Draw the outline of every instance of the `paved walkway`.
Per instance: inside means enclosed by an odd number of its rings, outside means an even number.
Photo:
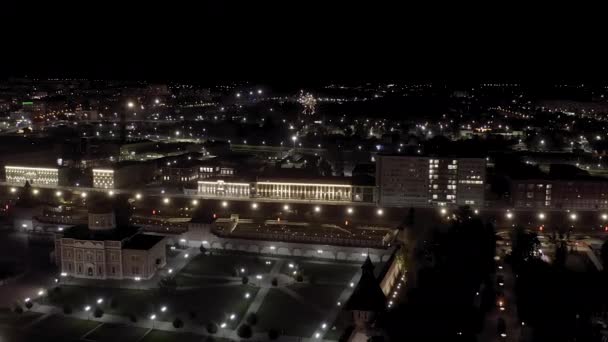
[[[257,313],[263,302],[268,292],[271,287],[263,285],[257,293],[255,297],[249,306],[247,312],[242,316],[240,321],[238,325],[240,325],[246,322],[246,317],[252,313]],[[265,274],[264,276],[272,278],[279,275],[279,273],[285,261],[284,259],[277,259],[272,268],[269,274]]]

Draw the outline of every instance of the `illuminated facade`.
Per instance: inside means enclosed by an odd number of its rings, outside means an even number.
[[[32,185],[38,185],[57,186],[59,182],[59,169],[57,168],[27,167],[21,166],[5,166],[6,181],[9,183],[22,185],[27,181]]]
[[[318,184],[278,182],[266,181],[268,182],[258,182],[256,185],[256,196],[262,198],[294,200],[307,200],[330,201],[352,201],[352,185],[344,184]]]
[[[376,202],[376,186],[367,186],[346,184],[326,183],[316,183],[277,181],[261,181],[250,183],[227,182],[223,180],[217,180],[215,181],[199,181],[197,194],[202,196],[236,198],[255,198],[285,200],[326,201],[347,202]]]
[[[249,198],[251,194],[250,184],[248,183],[226,182],[222,180],[215,181],[198,181],[198,194],[205,196],[220,197],[243,198]]]
[[[114,188],[115,183],[114,180],[114,170],[110,169],[92,169],[93,177],[93,188],[103,188],[110,189]]]
[[[376,172],[376,183],[379,189],[380,204],[387,206],[399,206],[459,205],[483,206],[486,162],[484,158],[420,157],[422,156],[381,155],[377,157]]]

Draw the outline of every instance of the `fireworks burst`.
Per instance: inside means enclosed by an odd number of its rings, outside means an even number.
[[[300,95],[298,99],[298,102],[304,107],[303,112],[303,114],[308,115],[312,115],[315,113],[317,101],[315,97],[311,94],[309,93],[305,93],[302,91],[300,91]]]

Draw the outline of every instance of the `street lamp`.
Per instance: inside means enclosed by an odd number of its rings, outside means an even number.
[[[150,319],[152,323],[152,327],[153,329],[155,328],[155,324],[153,323],[155,323],[156,315],[154,314],[153,313],[150,317]]]
[[[90,320],[90,313],[91,307],[88,305],[84,307],[84,310],[87,314],[87,319]]]
[[[540,220],[544,220],[545,218],[545,214],[541,212],[541,213],[538,214],[539,221]]]
[[[293,142],[293,144],[294,150],[296,146],[297,136],[296,137],[295,135],[291,137],[291,138]]]
[[[255,209],[254,210],[258,208],[258,204],[256,203],[252,203],[251,207],[253,208],[251,209]]]
[[[604,219],[604,221],[608,220],[608,214],[602,214],[601,217],[603,221]]]
[[[283,206],[283,210],[288,211],[290,209],[289,204],[288,206],[287,204]]]
[[[571,213],[570,215],[570,219],[573,221],[577,220],[577,214],[575,213]]]
[[[139,200],[143,197],[142,196],[140,193],[137,193],[135,196],[136,199]]]
[[[103,302],[103,298],[98,298],[96,302],[98,303],[96,304],[102,304]]]
[[[162,306],[160,310],[160,311],[164,313],[165,312],[167,311],[167,307],[166,306]]]
[[[226,208],[228,206],[228,202],[224,201],[222,203],[222,207]]]
[[[319,206],[315,206],[314,209],[315,212],[319,213],[321,211],[321,207]]]
[[[383,209],[377,209],[377,214],[378,216],[382,216],[383,214]]]
[[[135,104],[131,101],[130,100],[127,104],[128,108],[134,108]]]
[[[506,213],[506,218],[510,220],[513,218],[513,213],[509,212]]]
[[[192,200],[192,204],[193,206],[197,206],[198,205],[198,201],[199,200],[196,199]]]
[[[349,207],[348,209],[347,207],[347,212],[348,214],[352,214],[354,212],[353,208]]]

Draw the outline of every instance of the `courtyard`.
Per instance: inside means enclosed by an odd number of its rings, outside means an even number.
[[[168,260],[183,260],[186,253],[189,259],[173,272],[175,281],[172,289],[161,291],[153,280],[136,287],[122,287],[113,282],[111,286],[99,280],[96,285],[86,281],[80,285],[75,280],[55,286],[44,295],[33,299],[35,312],[24,312],[20,320],[52,307],[52,312],[41,318],[32,318],[39,331],[65,325],[71,334],[64,339],[100,341],[110,340],[110,336],[121,336],[118,341],[141,341],[172,340],[173,336],[180,335],[180,341],[203,341],[206,335],[235,339],[237,327],[246,324],[251,326],[254,337],[268,337],[268,332],[274,330],[281,336],[337,340],[349,323],[341,309],[359,278],[360,263],[271,255],[250,254],[234,251],[211,251],[203,254],[192,248],[187,250],[179,250]],[[211,335],[207,327],[211,324],[218,328]],[[102,317],[95,317],[94,310],[103,311]],[[173,322],[177,319],[183,324],[175,329]]]

